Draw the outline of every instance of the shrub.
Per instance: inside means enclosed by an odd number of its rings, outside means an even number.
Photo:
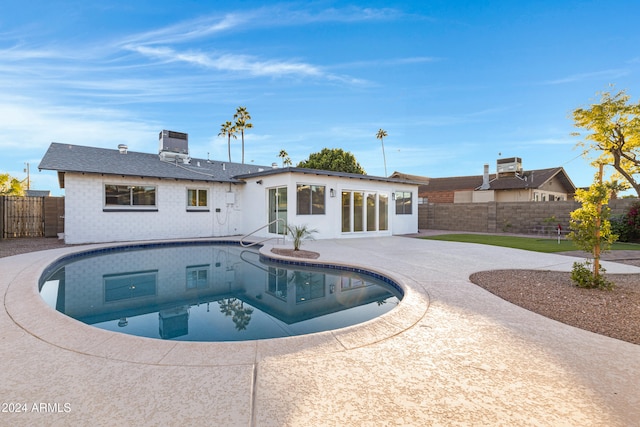
[[[571,279],[578,287],[591,289],[596,288],[606,290],[611,290],[614,288],[614,284],[602,275],[595,276],[592,271],[591,262],[587,261],[583,263],[574,262],[571,274]],[[600,270],[603,274],[606,270],[601,267]]]
[[[637,201],[633,203],[626,215],[626,224],[628,229],[630,241],[633,242],[640,242],[640,202]]]
[[[618,240],[622,242],[630,242],[631,240],[630,228],[627,223],[626,215],[615,215],[610,218],[611,232],[618,235]]]
[[[612,231],[619,236],[619,240],[623,242],[635,242],[640,243],[640,202],[634,202],[625,215],[619,215],[611,220]]]

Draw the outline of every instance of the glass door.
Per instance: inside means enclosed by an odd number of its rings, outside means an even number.
[[[275,222],[269,225],[269,233],[284,234],[286,229],[287,219],[287,187],[277,187],[275,188],[268,189],[269,211],[269,217],[268,219],[269,223],[278,219],[282,219],[282,221]]]
[[[377,193],[366,193],[366,217],[367,231],[377,231],[377,223],[376,219],[377,207]]]
[[[388,230],[388,212],[389,206],[388,199],[388,195],[380,192],[379,197],[379,213],[378,217],[379,225],[379,230],[384,231]]]

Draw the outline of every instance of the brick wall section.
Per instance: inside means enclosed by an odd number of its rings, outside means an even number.
[[[569,227],[570,212],[580,207],[580,203],[573,201],[556,201],[552,202],[504,202],[445,204],[433,204],[419,205],[419,229],[426,229],[498,233],[504,232],[530,234],[538,232],[541,226],[547,225],[544,220],[555,215],[556,221],[567,231]],[[612,210],[612,215],[622,215],[626,213],[633,202],[639,199],[624,199],[610,200],[609,205]]]
[[[70,244],[155,239],[190,238],[233,235],[241,233],[239,220],[241,209],[240,197],[236,197],[233,204],[227,203],[228,184],[211,184],[191,183],[147,178],[88,175],[84,176],[77,174],[65,173],[65,242]],[[156,197],[157,211],[132,211],[124,212],[104,211],[104,184],[135,185],[152,185],[157,187]],[[186,197],[187,188],[205,188],[209,190],[210,206],[209,212],[187,212]],[[232,187],[232,191],[237,192],[237,188]]]
[[[427,197],[430,203],[454,203],[454,191],[420,191],[419,197]]]

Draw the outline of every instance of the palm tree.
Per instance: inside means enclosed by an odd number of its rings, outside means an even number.
[[[231,159],[230,140],[232,136],[235,139],[237,139],[236,135],[237,130],[233,123],[229,121],[227,121],[221,125],[221,129],[219,134],[217,135],[220,136],[227,136],[228,138],[228,150],[229,162],[231,162]]]
[[[376,135],[376,138],[381,140],[383,156],[385,174],[385,178],[387,176],[386,159],[384,148],[383,138],[388,136],[387,132],[381,128],[380,128]]]
[[[242,143],[242,164],[244,164],[244,130],[252,128],[254,126],[248,121],[252,118],[246,108],[247,107],[238,106],[236,112],[234,115],[235,124],[235,128],[240,131],[241,135]]]
[[[292,162],[286,150],[282,149],[279,154],[278,157],[282,158],[282,163],[283,167],[292,165]]]

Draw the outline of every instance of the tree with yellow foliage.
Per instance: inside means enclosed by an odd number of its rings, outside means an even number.
[[[7,173],[0,173],[0,195],[5,196],[24,196],[25,194],[24,184],[16,178],[12,177]]]
[[[573,111],[574,126],[590,131],[578,145],[585,149],[585,154],[594,151],[600,152],[594,164],[611,165],[621,177],[629,183],[640,197],[640,102],[634,104],[629,102],[630,96],[623,90],[613,95],[608,92],[600,93],[601,98],[600,103],[593,104],[588,108],[579,108]],[[582,136],[578,131],[573,136]]]

